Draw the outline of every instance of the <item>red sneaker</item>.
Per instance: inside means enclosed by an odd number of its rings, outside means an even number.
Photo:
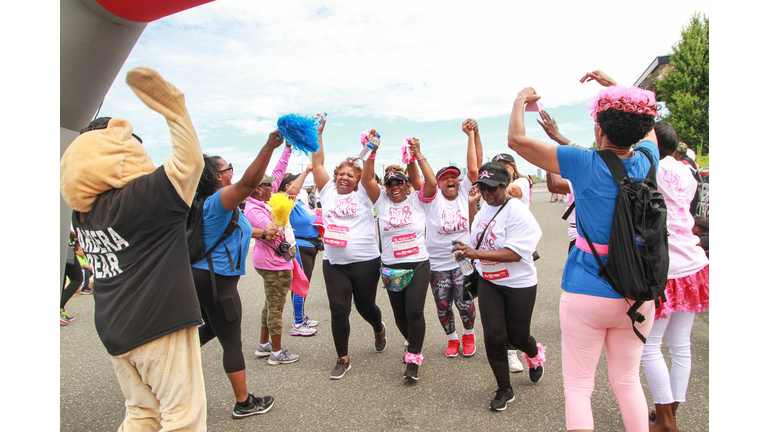
[[[463,354],[466,358],[467,357],[474,355],[476,350],[475,343],[475,339],[474,334],[466,334],[462,336]]]
[[[458,339],[454,339],[456,340],[449,340],[447,349],[446,350],[446,356],[450,358],[457,357],[459,349],[460,343]]]

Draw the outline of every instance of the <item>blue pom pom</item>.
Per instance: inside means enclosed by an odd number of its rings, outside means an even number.
[[[311,153],[316,153],[319,149],[319,144],[317,132],[316,117],[304,117],[293,114],[289,114],[283,116],[278,119],[277,128],[287,141],[295,150],[306,154]]]

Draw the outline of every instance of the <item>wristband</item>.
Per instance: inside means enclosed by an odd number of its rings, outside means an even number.
[[[377,153],[374,152],[373,154],[372,152],[368,158],[370,160],[375,160],[376,156]]]
[[[426,161],[426,157],[422,157],[421,159],[417,159],[416,163],[420,165],[422,162]]]
[[[267,230],[263,230],[262,233],[261,237],[262,239],[266,239]]]

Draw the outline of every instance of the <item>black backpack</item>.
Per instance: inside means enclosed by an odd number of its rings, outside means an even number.
[[[190,264],[194,264],[205,258],[208,263],[212,284],[212,291],[214,310],[217,303],[217,288],[211,253],[215,250],[218,245],[231,235],[236,229],[240,229],[238,224],[240,211],[238,207],[233,209],[231,218],[221,238],[210,248],[206,250],[203,238],[203,211],[205,199],[196,197],[193,202],[187,217],[186,226],[186,238],[190,260]],[[229,251],[225,244],[225,249],[228,257],[231,270],[240,269],[240,248],[238,251],[237,266],[235,266]]]
[[[635,327],[636,321],[641,323],[646,319],[638,310],[643,302],[653,300],[657,308],[666,300],[664,293],[669,268],[668,235],[666,220],[667,211],[664,197],[656,188],[656,172],[651,153],[646,149],[640,148],[636,150],[644,154],[652,163],[646,178],[629,178],[625,166],[614,152],[607,150],[597,152],[606,164],[619,187],[612,224],[609,243],[609,256],[604,266],[582,225],[582,231],[600,267],[599,273],[612,287],[615,291],[627,299],[636,301],[627,312],[632,321],[634,333],[645,343],[645,338]]]
[[[700,170],[696,169],[696,164],[689,156],[683,156],[680,160],[688,162],[690,170],[697,182],[697,190],[691,202],[690,209],[691,216],[702,216],[703,208],[702,208],[704,193],[704,182],[700,174]]]

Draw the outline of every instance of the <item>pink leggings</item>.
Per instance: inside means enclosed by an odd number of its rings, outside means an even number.
[[[634,333],[630,320],[626,313],[630,306],[625,299],[615,299],[572,293],[563,291],[560,302],[560,318],[562,337],[562,364],[566,413],[567,430],[583,429],[594,430],[591,402],[597,365],[605,345],[609,382],[618,401],[626,431],[649,431],[648,416],[646,401],[639,377],[639,369],[643,343]],[[636,327],[642,334],[647,335],[653,323],[654,302],[645,302],[638,311],[648,318],[642,323],[637,323]]]

